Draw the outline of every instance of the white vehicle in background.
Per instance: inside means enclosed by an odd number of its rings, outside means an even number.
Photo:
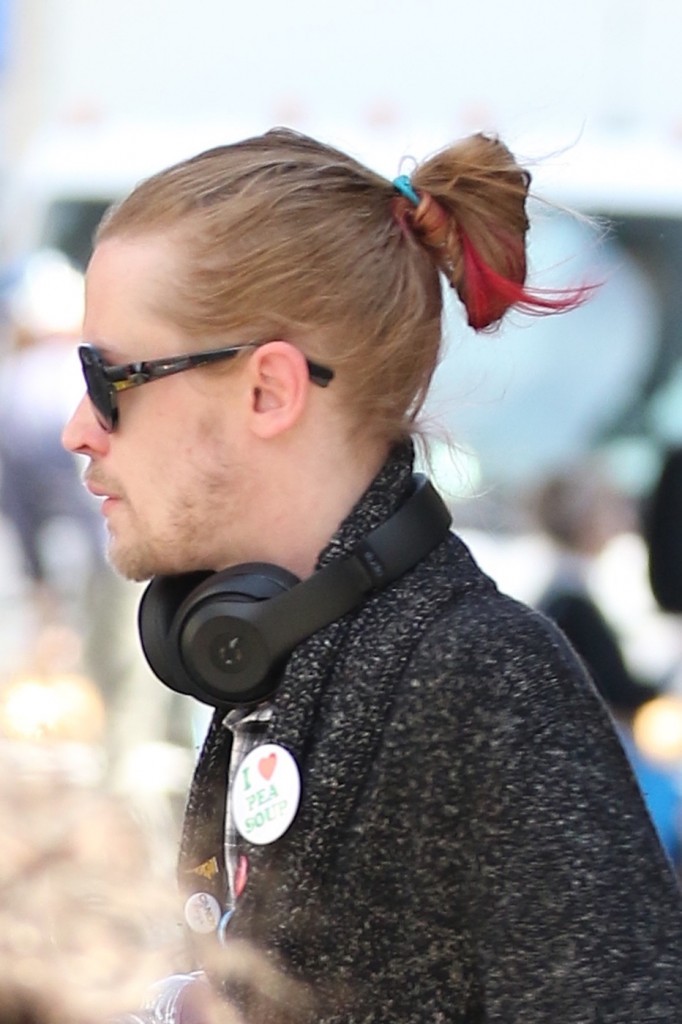
[[[227,134],[222,125],[183,125],[96,121],[84,121],[48,127],[35,138],[18,165],[12,168],[7,176],[3,214],[5,249],[10,260],[39,248],[61,249],[80,269],[84,267],[90,252],[92,233],[107,206],[123,196],[140,180],[167,165],[213,144],[236,138],[234,126]]]

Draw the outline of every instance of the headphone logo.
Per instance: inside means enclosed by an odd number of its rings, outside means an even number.
[[[227,639],[218,638],[213,642],[211,653],[211,660],[218,670],[222,670],[228,673],[238,671],[241,664],[244,658],[244,653],[242,639],[238,636],[233,636]]]

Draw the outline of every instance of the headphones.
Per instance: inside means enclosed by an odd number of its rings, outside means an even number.
[[[370,594],[382,590],[412,568],[447,536],[452,518],[443,500],[424,476],[414,475],[412,493],[394,515],[365,537],[348,557],[336,560],[303,581],[284,568],[264,563],[248,563],[217,572],[194,572],[153,578],[143,594],[139,608],[138,625],[143,652],[153,672],[168,688],[213,706],[248,706],[268,699],[274,694],[287,658],[298,644],[363,602]]]

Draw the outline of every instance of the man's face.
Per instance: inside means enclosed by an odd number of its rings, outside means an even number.
[[[107,433],[97,421],[88,397],[84,397],[64,430],[65,446],[90,458],[85,478],[90,491],[105,498],[102,508],[109,534],[109,559],[122,575],[139,581],[154,575],[202,569],[219,569],[248,558],[250,551],[242,530],[249,517],[244,513],[256,482],[248,467],[247,434],[243,427],[247,389],[243,388],[240,366],[193,369],[119,394],[119,422],[114,433]],[[98,348],[107,363],[120,364],[179,354],[247,339],[220,338],[192,344],[174,327],[153,311],[154,302],[177,278],[176,255],[170,242],[157,237],[106,240],[98,246],[87,271],[84,339]]]

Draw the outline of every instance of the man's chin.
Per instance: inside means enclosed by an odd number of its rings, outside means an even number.
[[[194,572],[209,573],[216,570],[206,566],[204,560],[193,560],[187,555],[180,564],[169,559],[168,553],[173,551],[173,545],[163,546],[163,550],[157,551],[145,546],[125,546],[115,534],[110,533],[106,554],[108,562],[113,570],[121,577],[132,582],[144,582],[158,576],[168,576]]]
[[[123,578],[132,582],[144,582],[149,580],[154,576],[163,574],[163,569],[154,565],[151,559],[141,557],[139,552],[124,551],[111,539],[107,551],[107,560],[114,571]]]

